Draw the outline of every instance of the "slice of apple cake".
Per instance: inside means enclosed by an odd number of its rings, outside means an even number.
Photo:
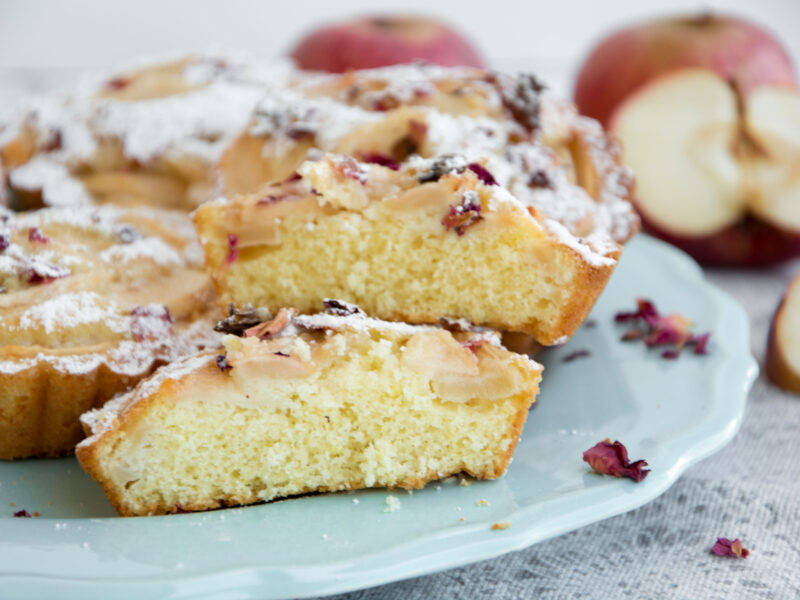
[[[227,334],[222,351],[201,353],[165,366],[130,392],[81,417],[90,435],[75,450],[81,464],[98,482],[121,515],[152,515],[247,504],[305,493],[376,487],[420,488],[430,481],[463,472],[478,478],[497,478],[506,470],[539,386],[541,366],[502,347],[494,333],[430,326],[418,326],[369,318],[358,308],[340,301],[327,300],[325,313],[298,316],[293,309],[280,309],[273,319],[256,310],[234,310],[220,325]]]

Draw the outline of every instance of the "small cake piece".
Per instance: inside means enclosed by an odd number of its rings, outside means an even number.
[[[288,304],[303,312],[314,312],[321,297],[337,297],[356,304],[378,318],[416,323],[434,323],[439,317],[464,318],[476,325],[531,334],[544,346],[565,341],[584,320],[615,267],[621,247],[608,236],[591,234],[579,240],[565,226],[517,200],[511,193],[494,183],[487,167],[458,155],[408,161],[401,167],[362,163],[349,156],[332,155],[302,164],[295,178],[255,193],[209,203],[196,210],[194,218],[209,268],[223,304],[266,306],[273,310]]]
[[[185,214],[143,209],[122,210],[109,206],[92,208],[47,209],[20,215],[0,209],[0,460],[70,453],[82,436],[79,415],[117,394],[131,387],[159,365],[199,349],[218,345],[218,338],[211,329],[213,286],[199,264],[200,253],[191,224]]]
[[[0,126],[0,170],[5,170],[18,208],[100,203],[128,206],[148,205],[162,208],[190,210],[214,195],[217,186],[215,166],[222,151],[245,126],[256,103],[272,82],[279,80],[286,69],[265,67],[237,55],[199,54],[139,66],[84,83],[67,95],[46,97],[26,105],[15,120]]]
[[[376,487],[420,488],[430,481],[461,472],[480,478],[497,478],[506,470],[539,385],[541,366],[500,346],[494,334],[386,322],[366,317],[358,308],[339,301],[326,301],[326,313],[297,316],[292,309],[281,309],[273,319],[258,324],[260,311],[236,311],[219,325],[240,335],[224,336],[224,351],[201,353],[164,367],[132,391],[81,417],[90,436],[76,448],[79,462],[98,481],[120,515],[151,515],[249,504],[297,494]]]

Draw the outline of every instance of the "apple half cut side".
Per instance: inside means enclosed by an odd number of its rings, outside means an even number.
[[[611,129],[622,141],[624,161],[635,171],[637,180],[636,201],[645,229],[683,249],[704,264],[754,266],[773,263],[800,255],[800,182],[797,158],[800,153],[800,125],[784,126],[781,122],[800,120],[800,93],[790,88],[765,87],[745,98],[740,98],[734,88],[712,71],[698,68],[676,70],[657,78],[634,93],[617,110],[611,120]]]
[[[777,308],[772,320],[768,338],[766,358],[766,374],[771,381],[780,387],[800,395],[800,275],[791,282],[786,293]]]

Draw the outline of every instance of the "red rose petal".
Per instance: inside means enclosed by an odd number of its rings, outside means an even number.
[[[749,554],[749,550],[743,547],[742,543],[738,538],[734,540],[730,540],[726,538],[718,538],[711,550],[712,553],[718,556],[723,556],[739,558],[746,558]]]
[[[611,442],[608,438],[583,453],[583,460],[589,464],[594,471],[600,474],[611,475],[617,477],[628,477],[638,482],[642,481],[651,470],[643,468],[648,464],[644,459],[629,463],[627,450],[621,442],[617,441]]]

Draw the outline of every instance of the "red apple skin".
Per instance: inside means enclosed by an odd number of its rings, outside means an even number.
[[[704,266],[725,267],[762,267],[777,264],[800,256],[800,233],[782,229],[748,215],[735,224],[708,235],[694,238],[676,235],[653,223],[639,208],[644,231],[678,247]]]
[[[637,88],[661,73],[681,67],[696,67],[709,68],[734,85],[744,95],[762,84],[796,84],[795,67],[789,54],[773,34],[750,22],[733,17],[704,14],[693,17],[683,17],[660,20],[634,25],[612,34],[600,42],[592,51],[580,69],[574,91],[574,100],[582,113],[598,120],[606,126],[616,107]]]
[[[349,70],[374,68],[417,61],[423,61],[445,66],[456,66],[485,67],[484,60],[473,44],[460,33],[443,24],[425,18],[386,17],[371,17],[322,27],[307,34],[293,49],[290,54],[300,69],[341,73]]]

